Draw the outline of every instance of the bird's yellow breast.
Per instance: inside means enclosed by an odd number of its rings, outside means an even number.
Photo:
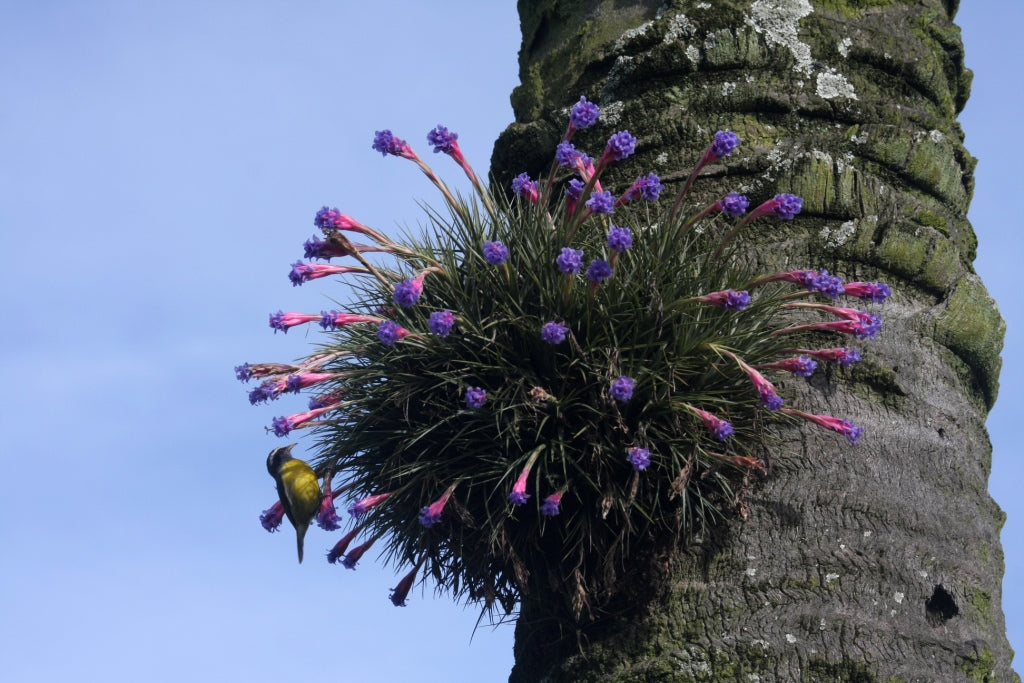
[[[321,492],[317,478],[312,468],[306,463],[297,459],[291,459],[281,465],[279,472],[279,476],[283,484],[284,494],[288,499],[288,503],[294,520],[302,520],[307,522],[313,518],[318,510],[321,498]]]

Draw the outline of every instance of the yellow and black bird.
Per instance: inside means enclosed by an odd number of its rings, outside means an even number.
[[[296,530],[297,538],[298,560],[302,563],[304,537],[310,524],[318,511],[322,500],[322,494],[316,474],[307,463],[291,456],[291,451],[296,444],[277,448],[270,452],[267,459],[267,470],[275,480],[279,498],[288,519]]]

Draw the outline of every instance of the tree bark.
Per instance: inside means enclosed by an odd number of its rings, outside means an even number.
[[[717,129],[734,129],[743,140],[742,151],[697,182],[690,210],[735,189],[749,195],[752,207],[781,191],[804,197],[804,210],[792,223],[772,223],[749,235],[766,268],[824,268],[849,280],[886,280],[896,294],[883,306],[884,328],[852,375],[826,373],[785,387],[794,404],[846,418],[866,428],[860,446],[844,447],[814,428],[789,432],[774,471],[747,499],[748,515],[681,549],[656,601],[635,607],[568,638],[541,619],[543,594],[525,598],[516,630],[516,663],[509,681],[876,681],[1016,680],[1001,607],[1002,553],[998,534],[1005,516],[987,493],[991,448],[984,424],[997,392],[1004,322],[972,266],[977,240],[965,216],[972,191],[974,160],[965,149],[956,116],[968,97],[971,73],[965,69],[954,0],[643,0],[519,0],[524,45],[520,53],[520,85],[511,96],[517,120],[496,141],[491,170],[504,186],[522,170],[535,175],[546,168],[566,123],[567,108],[583,94],[603,107],[602,124],[573,138],[579,148],[598,154],[608,135],[626,127],[641,140],[635,155],[613,170],[612,189],[652,170],[678,188]]]

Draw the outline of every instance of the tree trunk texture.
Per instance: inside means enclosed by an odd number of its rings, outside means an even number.
[[[546,595],[523,596],[510,681],[1016,681],[1001,605],[1002,552],[998,535],[1005,515],[987,494],[991,449],[984,423],[997,392],[1004,322],[972,266],[977,240],[966,218],[975,167],[956,119],[968,95],[972,73],[965,69],[954,0],[519,0],[523,45],[519,56],[521,83],[511,96],[517,120],[498,138],[491,169],[503,186],[524,169],[536,177],[547,165],[567,122],[567,108],[583,94],[603,108],[600,126],[576,134],[577,147],[599,155],[607,136],[626,127],[641,140],[635,155],[612,169],[612,190],[653,169],[668,184],[663,197],[672,197],[718,128],[737,131],[744,143],[727,165],[712,166],[691,192],[690,211],[734,189],[749,195],[752,207],[781,191],[804,197],[804,211],[791,223],[759,221],[748,235],[766,268],[824,268],[849,280],[884,280],[895,294],[880,310],[885,323],[878,339],[861,346],[866,360],[849,373],[823,373],[784,387],[790,405],[849,419],[866,428],[861,445],[853,447],[814,427],[788,432],[772,474],[748,495],[745,516],[681,549],[656,599],[567,638],[540,618]]]

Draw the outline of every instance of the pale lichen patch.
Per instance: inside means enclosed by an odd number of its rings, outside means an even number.
[[[839,226],[834,228],[827,226],[823,227],[819,233],[819,237],[824,241],[826,246],[833,249],[841,246],[847,242],[851,236],[855,233],[857,225],[857,221],[851,220],[843,223]]]
[[[601,122],[611,126],[618,124],[624,111],[624,103],[620,100],[604,105],[602,104],[600,108],[601,114]]]
[[[683,14],[678,14],[669,19],[665,35],[663,40],[664,44],[669,44],[678,41],[683,41],[692,37],[696,30],[694,24]]]
[[[812,68],[811,50],[809,45],[799,40],[798,33],[799,21],[813,12],[811,4],[806,0],[755,0],[744,21],[758,32],[764,34],[769,45],[780,45],[789,49],[795,60],[794,71],[810,76]]]
[[[691,44],[685,49],[685,53],[688,59],[695,65],[699,64],[700,58],[700,53],[699,49],[695,46]]]
[[[735,91],[737,84],[736,82],[724,82],[722,86],[721,92],[722,96],[729,96]]]
[[[833,69],[829,69],[829,71],[818,73],[816,77],[816,93],[821,97],[825,99],[858,99],[853,86],[844,76]]]
[[[838,43],[838,50],[841,56],[848,57],[849,53],[849,49],[852,45],[852,41],[849,37],[845,37]]]

